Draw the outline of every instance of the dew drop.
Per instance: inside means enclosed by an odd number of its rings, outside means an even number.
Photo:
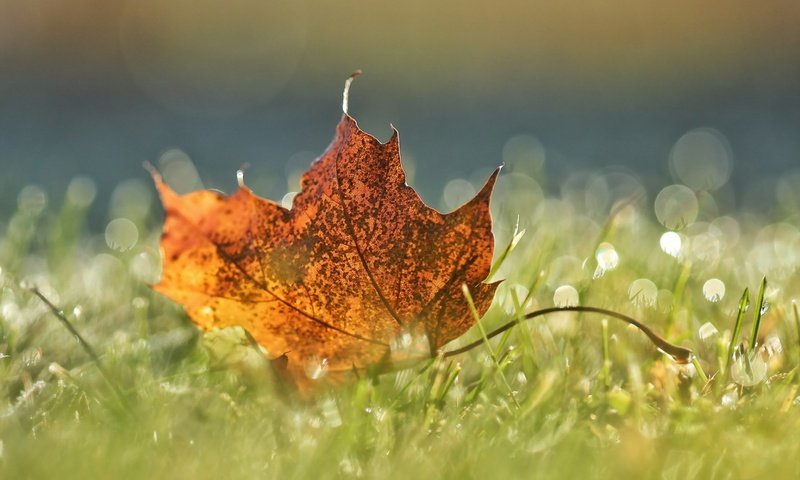
[[[655,213],[660,223],[669,229],[674,229],[687,226],[695,221],[699,212],[699,204],[695,193],[690,189],[683,185],[670,185],[661,190],[657,196],[655,202]]]
[[[737,356],[731,369],[731,377],[738,384],[746,387],[755,385],[762,382],[766,378],[767,368],[767,364],[757,352],[752,352]]]
[[[669,255],[674,257],[678,257],[681,251],[682,245],[682,241],[681,237],[678,233],[671,231],[666,231],[660,238],[660,246],[662,250]]]
[[[317,380],[323,377],[327,373],[328,367],[328,361],[325,357],[321,359],[313,355],[306,363],[305,368],[305,372],[307,377],[313,380]]]
[[[117,218],[108,223],[105,232],[105,239],[107,244],[110,249],[121,252],[129,250],[136,245],[138,238],[138,229],[134,223],[126,218]]]
[[[722,395],[721,402],[722,405],[728,408],[734,408],[739,399],[738,390],[733,390]]]
[[[725,296],[726,290],[725,284],[720,280],[716,278],[712,278],[705,282],[703,286],[703,294],[707,300],[713,303],[719,302]]]
[[[656,304],[658,296],[658,289],[654,282],[645,278],[641,278],[633,281],[630,285],[628,291],[629,298],[632,303],[637,306],[648,307],[654,307]]]
[[[765,315],[769,310],[770,309],[770,305],[766,302],[764,302],[761,308],[759,313],[761,317],[762,316]]]
[[[553,297],[554,304],[558,307],[568,307],[577,306],[579,303],[579,293],[572,285],[562,285],[555,290]]]
[[[708,340],[711,337],[718,334],[718,329],[710,322],[706,322],[699,328],[698,333],[699,338],[704,341]]]
[[[619,255],[613,245],[607,242],[602,242],[596,250],[595,255],[597,266],[593,276],[594,279],[598,279],[604,275],[607,272],[616,268],[619,263]]]
[[[783,352],[783,347],[780,338],[774,334],[767,337],[765,341],[764,346],[767,352],[770,357],[777,355]]]

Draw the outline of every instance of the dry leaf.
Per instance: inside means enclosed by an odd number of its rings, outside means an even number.
[[[256,195],[243,184],[229,197],[213,191],[199,191],[179,196],[153,172],[166,214],[161,244],[164,262],[162,277],[154,289],[182,304],[193,321],[204,330],[241,325],[274,357],[288,355],[288,369],[295,373],[358,369],[392,362],[392,345],[399,338],[426,338],[431,353],[462,334],[474,323],[460,287],[468,284],[480,314],[488,308],[497,285],[482,283],[490,270],[493,248],[489,200],[499,169],[494,172],[474,199],[452,213],[442,214],[424,204],[414,190],[407,185],[400,161],[397,131],[385,145],[361,130],[347,112],[345,90],[345,112],[330,146],[302,178],[302,188],[290,210]]]

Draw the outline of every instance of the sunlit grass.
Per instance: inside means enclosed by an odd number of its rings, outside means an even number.
[[[534,175],[510,165],[492,201],[499,256],[507,257],[492,275],[506,280],[480,324],[449,349],[475,341],[483,344],[462,355],[436,358],[399,372],[321,385],[313,394],[296,395],[240,330],[200,335],[177,306],[149,290],[160,269],[157,246],[160,214],[151,190],[137,179],[119,185],[112,196],[107,227],[96,233],[86,227],[86,214],[96,195],[90,180],[74,179],[65,198],[48,201],[47,193],[31,186],[21,189],[17,212],[3,224],[0,242],[0,468],[1,478],[251,478],[255,477],[478,478],[716,478],[797,477],[800,467],[794,460],[800,445],[800,395],[796,370],[800,355],[800,319],[795,301],[800,290],[798,212],[782,209],[779,217],[723,211],[713,200],[718,193],[673,186],[649,196],[632,174],[616,172],[578,175],[547,196]],[[635,318],[696,354],[696,362],[681,366],[655,348],[640,332],[601,315],[562,312],[523,322],[525,314],[559,304],[604,307]],[[38,288],[97,353],[98,364],[29,286]],[[447,184],[441,205],[453,207],[470,180]],[[489,340],[485,334],[516,318],[518,325]]]

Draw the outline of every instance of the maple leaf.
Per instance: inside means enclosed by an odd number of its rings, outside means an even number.
[[[490,269],[494,245],[488,201],[500,168],[494,171],[476,197],[455,211],[444,215],[426,205],[406,182],[399,155],[399,140],[397,130],[385,144],[361,130],[347,111],[347,84],[345,90],[344,113],[331,144],[302,177],[301,190],[290,209],[256,195],[242,183],[230,197],[211,190],[178,195],[152,171],[166,214],[161,245],[164,260],[162,278],[153,288],[183,305],[191,320],[204,330],[240,325],[274,357],[287,355],[290,370],[301,372],[309,362],[325,361],[330,371],[343,371],[391,361],[391,343],[403,333],[426,337],[431,353],[467,331],[475,323],[460,289],[467,284],[480,314],[490,305],[497,284],[482,283]]]

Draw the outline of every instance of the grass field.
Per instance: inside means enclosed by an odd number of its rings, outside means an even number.
[[[529,320],[463,355],[435,359],[396,373],[335,382],[320,381],[314,392],[298,394],[287,388],[258,350],[235,330],[201,335],[177,306],[149,289],[159,274],[158,238],[161,214],[150,185],[136,180],[118,186],[109,206],[109,226],[101,233],[85,227],[95,188],[87,179],[73,179],[64,198],[50,198],[35,186],[21,189],[17,212],[0,226],[0,478],[612,478],[799,478],[800,418],[798,311],[794,299],[800,296],[800,201],[790,188],[770,212],[722,214],[713,194],[674,187],[646,195],[633,176],[592,173],[564,185],[557,194],[544,194],[535,180],[510,166],[492,200],[498,251],[511,240],[517,219],[524,234],[496,274],[506,279],[482,323],[487,331],[540,308],[576,304],[606,308],[635,317],[671,341],[693,349],[697,361],[682,366],[660,352],[638,331],[603,315],[569,312]],[[63,317],[86,339],[83,345],[30,289],[34,286],[63,311]],[[450,202],[463,194],[464,181],[450,189]],[[461,344],[481,338],[474,327]],[[86,353],[85,344],[97,351],[99,364]]]

